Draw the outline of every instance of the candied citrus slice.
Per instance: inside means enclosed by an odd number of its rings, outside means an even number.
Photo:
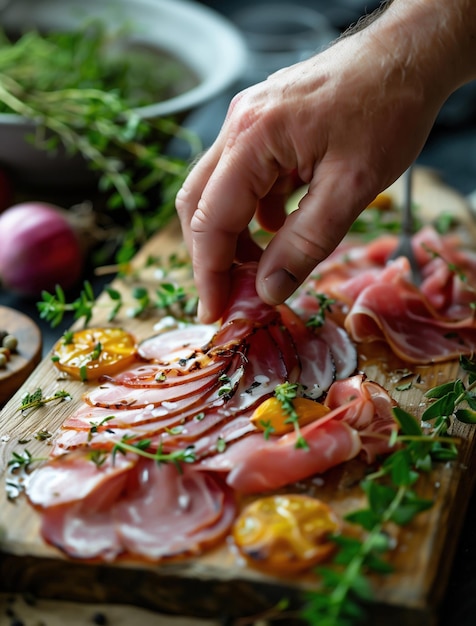
[[[67,333],[53,346],[52,361],[58,369],[67,373],[71,376],[84,381],[97,379],[103,376],[115,374],[130,364],[136,359],[137,351],[137,346],[135,338],[132,334],[120,328],[112,327],[98,327],[85,329]]]
[[[259,429],[274,435],[279,435],[284,434],[293,430],[295,426],[289,415],[284,409],[282,403],[275,397],[270,397],[259,405],[254,411],[250,419],[253,424]],[[303,426],[316,420],[328,413],[330,409],[317,401],[302,397],[298,397],[293,400],[293,407],[298,417],[298,422],[299,426]]]
[[[320,500],[304,494],[280,494],[260,498],[245,507],[236,519],[233,528],[233,538],[238,549],[250,565],[276,574],[286,574],[306,570],[329,557],[336,546],[328,536],[339,531],[340,524],[336,515],[328,505]]]

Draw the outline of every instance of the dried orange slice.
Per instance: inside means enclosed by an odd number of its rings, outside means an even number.
[[[123,369],[136,359],[137,351],[137,346],[135,338],[132,334],[120,328],[97,327],[66,333],[53,347],[52,360],[57,368],[73,377],[83,381],[97,379],[103,376],[112,375]]]

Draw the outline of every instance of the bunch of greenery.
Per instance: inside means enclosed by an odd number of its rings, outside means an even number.
[[[127,31],[111,35],[99,21],[91,21],[72,32],[42,34],[33,30],[16,39],[9,39],[5,33],[0,33],[0,112],[16,114],[34,123],[34,131],[27,139],[37,147],[51,153],[63,149],[69,155],[81,154],[90,168],[97,173],[98,189],[106,196],[106,209],[116,209],[122,227],[122,240],[117,259],[123,261],[132,256],[141,244],[173,216],[175,196],[187,172],[188,160],[168,155],[166,149],[171,139],[178,137],[186,143],[191,158],[201,149],[198,139],[180,125],[179,120],[172,118],[143,119],[136,108],[169,97],[172,86],[181,82],[180,67],[173,59],[154,59],[148,54],[111,52],[126,35]]]

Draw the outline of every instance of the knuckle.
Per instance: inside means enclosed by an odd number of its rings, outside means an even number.
[[[206,208],[204,205],[203,200],[200,200],[198,205],[191,218],[190,223],[190,228],[193,234],[199,234],[205,232],[210,221],[210,220],[207,214]]]
[[[187,212],[189,203],[189,194],[188,189],[183,185],[176,195],[175,202],[175,206],[176,210],[180,217],[184,215]]]
[[[297,224],[292,224],[289,233],[289,243],[294,249],[299,251],[301,255],[305,257],[307,266],[314,265],[326,258],[335,248],[340,240],[340,235],[337,234],[336,230],[331,227],[309,227],[309,225],[304,226]]]

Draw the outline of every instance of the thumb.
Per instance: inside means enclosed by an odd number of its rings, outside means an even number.
[[[365,178],[358,173],[344,176],[335,169],[326,175],[323,166],[318,175],[311,182],[307,193],[301,200],[298,208],[287,217],[283,226],[276,234],[263,253],[258,267],[257,284],[258,293],[263,300],[271,304],[279,304],[288,298],[315,268],[317,264],[326,258],[342,240],[356,218],[378,192],[374,190],[369,182],[361,183]]]

